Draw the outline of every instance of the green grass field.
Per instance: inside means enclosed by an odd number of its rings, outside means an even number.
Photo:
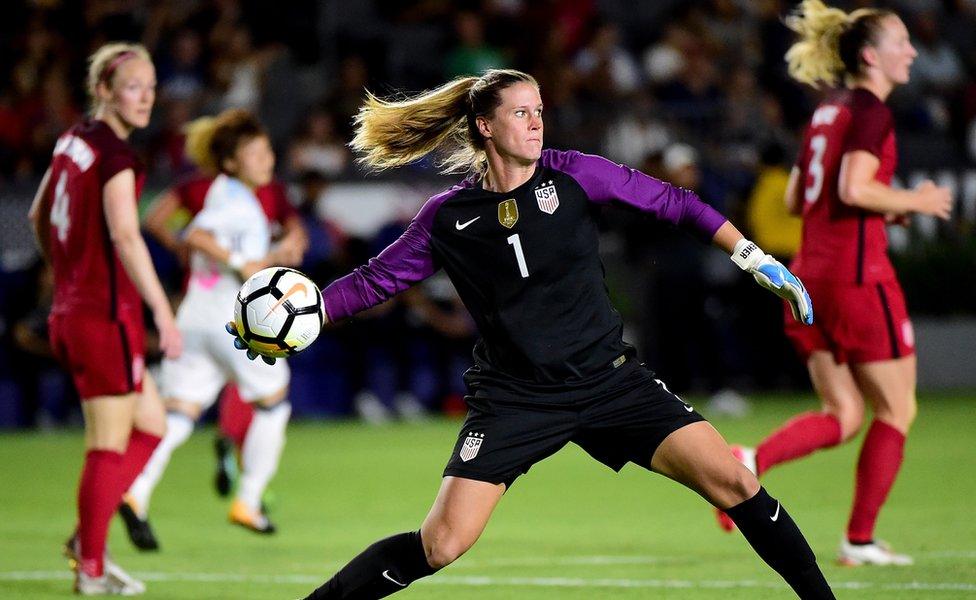
[[[429,507],[460,424],[456,421],[438,420],[428,423],[371,428],[355,423],[294,423],[279,473],[273,484],[278,535],[264,538],[226,524],[226,505],[211,489],[212,430],[201,430],[176,454],[155,496],[152,517],[163,551],[153,555],[133,551],[117,519],[111,528],[110,547],[117,562],[147,581],[149,598],[296,598],[310,591],[353,555],[379,537],[417,527]],[[446,599],[557,598],[712,598],[721,600],[794,597],[776,575],[756,558],[740,535],[720,533],[705,502],[676,484],[631,465],[616,475],[571,445],[521,478],[505,496],[480,542],[458,562],[433,577],[416,583],[397,597]],[[903,470],[879,523],[879,535],[917,559],[913,567],[849,569],[833,565],[834,554],[847,519],[858,442],[773,471],[763,482],[784,503],[806,534],[839,598],[976,598],[976,523],[970,503],[976,495],[976,408],[972,395],[947,397],[924,396]],[[58,548],[73,526],[74,494],[83,449],[80,431],[51,434],[6,434],[0,439],[0,598],[63,598],[70,592],[70,576]],[[815,405],[811,396],[796,401],[778,398],[758,403],[751,416],[741,420],[717,419],[712,421],[729,440],[753,443],[792,413]]]

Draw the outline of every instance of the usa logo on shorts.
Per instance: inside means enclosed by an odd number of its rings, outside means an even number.
[[[463,462],[467,462],[475,458],[477,455],[483,442],[484,434],[482,433],[469,432],[469,433],[460,450],[459,455]]]
[[[538,205],[541,210],[548,214],[553,214],[559,205],[559,199],[552,181],[550,179],[545,186],[534,190]]]

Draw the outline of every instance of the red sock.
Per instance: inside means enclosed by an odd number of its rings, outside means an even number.
[[[855,543],[864,543],[872,541],[874,528],[878,514],[898,474],[903,458],[905,435],[890,425],[879,420],[874,420],[865,438],[858,461],[854,502],[847,532],[848,540]]]
[[[222,435],[234,441],[237,448],[241,449],[248,429],[253,416],[253,409],[252,405],[243,401],[240,396],[237,387],[229,384],[221,395],[219,411],[219,429]]]
[[[121,469],[119,498],[127,491],[150,458],[155,449],[161,441],[160,437],[134,428],[131,433],[128,446],[124,455]]]
[[[103,575],[103,561],[109,524],[110,520],[118,505],[119,497],[117,492],[123,458],[122,454],[107,450],[89,450],[86,455],[78,492],[78,532],[81,549],[81,569],[89,576],[97,577]]]
[[[841,442],[841,428],[839,420],[832,415],[818,412],[809,412],[798,415],[791,419],[761,442],[757,449],[756,459],[758,474],[762,474],[775,465],[808,455],[818,449],[835,446]]]

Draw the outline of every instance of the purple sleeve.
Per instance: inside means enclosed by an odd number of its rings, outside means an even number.
[[[600,204],[618,201],[636,208],[658,219],[692,231],[709,241],[726,220],[723,215],[699,199],[694,192],[677,187],[636,170],[610,161],[602,157],[571,151],[567,152],[546,150],[542,158],[543,165],[568,174],[579,183],[591,201]]]
[[[433,219],[437,209],[453,190],[429,199],[401,236],[365,265],[357,268],[351,273],[331,283],[322,292],[326,314],[330,322],[335,322],[377,305],[433,274],[436,270],[433,261],[430,244]]]

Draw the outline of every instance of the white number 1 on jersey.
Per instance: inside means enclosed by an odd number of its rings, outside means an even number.
[[[520,273],[522,278],[529,278],[529,273],[520,240],[519,234],[513,234],[507,238],[507,242],[514,247],[514,249]]]

